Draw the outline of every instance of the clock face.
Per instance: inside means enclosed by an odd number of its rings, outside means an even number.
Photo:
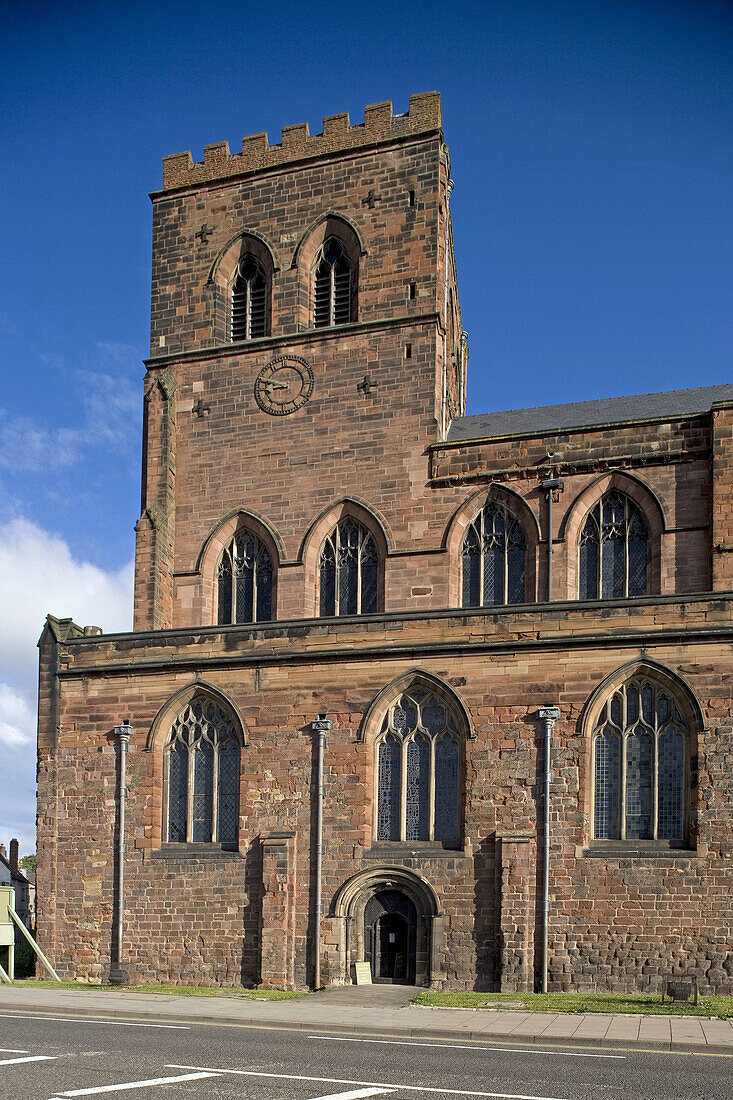
[[[273,360],[262,369],[255,382],[254,393],[257,403],[262,410],[272,415],[287,415],[304,406],[311,396],[314,386],[314,375],[310,364],[304,359],[298,356],[286,355]]]

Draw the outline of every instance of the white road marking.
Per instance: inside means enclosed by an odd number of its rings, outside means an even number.
[[[61,1091],[53,1099],[83,1096],[89,1096],[121,1091],[128,1089],[150,1087],[203,1079],[218,1076],[218,1071],[203,1070],[175,1076],[119,1083],[103,1086],[90,1087],[74,1090]]]
[[[193,1070],[201,1069],[216,1074],[225,1074],[279,1080],[306,1081],[308,1082],[380,1088],[388,1091],[408,1091],[451,1096],[490,1098],[490,1100],[569,1100],[566,1098],[541,1096],[534,1094],[515,1094],[441,1088],[408,1084],[372,1082],[300,1075],[270,1073],[259,1071],[236,1070],[223,1068],[201,1067],[173,1064],[167,1064],[165,1068]]]
[[[14,1048],[4,1048],[0,1047],[0,1053],[13,1053],[24,1054],[29,1052],[26,1049]]]
[[[38,1055],[36,1056],[27,1056],[0,1060],[0,1066],[34,1062],[46,1060],[56,1060],[55,1056],[44,1056]]]
[[[435,1049],[469,1049],[475,1051],[481,1050],[539,1055],[565,1056],[569,1057],[626,1060],[626,1056],[609,1054],[583,1053],[577,1052],[540,1049],[526,1049],[515,1047],[483,1046],[476,1044],[457,1044],[437,1042],[403,1041],[379,1039],[371,1039],[318,1035],[308,1035],[307,1038],[330,1041],[367,1043],[423,1047],[429,1047]],[[486,1043],[491,1042],[487,1037]]]
[[[94,1018],[82,1016],[76,1017],[54,1017],[41,1014],[30,1014],[26,1015],[18,1014],[0,1013],[0,1018],[42,1020],[56,1022],[62,1022],[90,1024],[103,1024],[113,1026],[147,1027],[169,1029],[190,1030],[189,1025],[178,1025],[122,1021],[104,1018]]]
[[[380,1088],[367,1088],[323,1096],[313,1098],[313,1100],[360,1100],[362,1098],[387,1095],[394,1090],[384,1090]]]

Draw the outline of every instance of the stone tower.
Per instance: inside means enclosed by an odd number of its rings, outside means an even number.
[[[137,532],[135,630],[215,624],[213,571],[223,546],[243,519],[280,560],[271,618],[307,618],[317,613],[316,582],[306,545],[323,538],[315,516],[333,507],[335,483],[352,513],[362,498],[383,520],[383,531],[391,530],[396,549],[407,551],[428,531],[426,448],[444,438],[450,419],[464,413],[466,348],[460,321],[450,218],[450,161],[442,133],[439,94],[412,95],[408,112],[394,116],[389,102],[366,107],[364,124],[350,125],[346,113],[324,118],[322,134],[310,136],[307,123],[284,127],[281,144],[270,146],[265,133],[245,137],[241,154],[231,154],[226,143],[207,145],[202,164],[185,152],[164,158],[163,190],[153,194],[153,247],[151,356],[146,365],[142,506]],[[438,584],[425,600],[427,586],[405,558],[396,558],[380,584],[377,608],[446,605]]]

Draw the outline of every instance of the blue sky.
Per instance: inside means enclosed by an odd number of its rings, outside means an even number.
[[[26,851],[33,845],[35,644],[47,611],[118,630],[130,625],[133,527],[139,512],[140,392],[148,338],[151,191],[161,184],[161,156],[226,139],[237,149],[244,134],[265,130],[278,142],[281,126],[305,120],[318,133],[323,115],[347,110],[357,123],[366,104],[391,98],[395,111],[406,110],[410,92],[440,89],[456,187],[452,201],[463,318],[470,342],[469,413],[730,381],[731,322],[733,5],[727,0],[486,0],[482,3],[396,2],[255,5],[231,2],[24,3],[0,0],[0,63],[3,247],[0,341],[3,385],[0,394],[0,587],[7,620],[0,652],[0,841],[18,834]]]

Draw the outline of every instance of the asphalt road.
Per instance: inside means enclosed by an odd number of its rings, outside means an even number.
[[[82,1096],[139,1100],[245,1098],[253,1100],[357,1100],[363,1097],[395,1096],[395,1100],[429,1100],[469,1097],[515,1098],[519,1100],[614,1100],[730,1100],[733,1095],[733,1055],[663,1053],[636,1048],[529,1046],[456,1040],[415,1040],[394,1036],[357,1038],[262,1027],[112,1021],[101,1017],[55,1016],[1,1012],[0,1017],[0,1100],[47,1100]]]

